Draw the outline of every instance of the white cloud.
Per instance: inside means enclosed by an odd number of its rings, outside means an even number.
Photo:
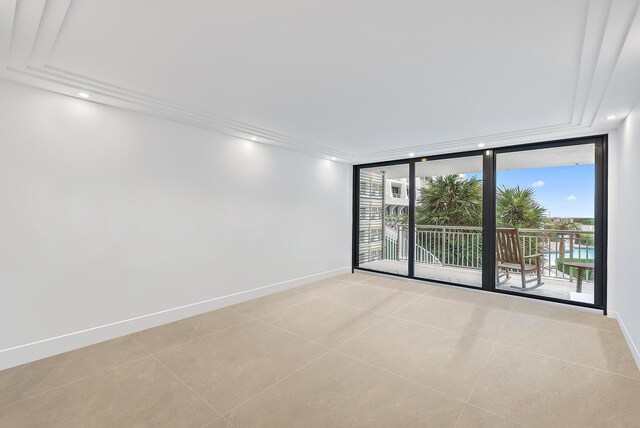
[[[545,185],[544,181],[540,180],[533,182],[532,185],[534,187],[540,187]]]
[[[573,201],[577,199],[577,197],[573,195],[571,195],[567,197],[566,200],[571,201]]]

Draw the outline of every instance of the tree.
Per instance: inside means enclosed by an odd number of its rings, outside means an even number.
[[[531,228],[539,228],[543,227],[545,216],[547,210],[536,201],[533,188],[526,188],[502,186],[498,188],[496,210],[496,214],[497,226],[502,227]]]
[[[482,183],[475,177],[464,179],[455,174],[437,177],[428,178],[426,183],[421,189],[416,209],[416,225],[444,225],[467,226],[480,226],[482,222]]]
[[[576,223],[572,221],[568,221],[567,219],[563,219],[554,224],[551,228],[555,230],[559,230],[576,231],[580,230],[580,229]]]

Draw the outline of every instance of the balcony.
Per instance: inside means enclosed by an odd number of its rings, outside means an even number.
[[[526,254],[541,253],[543,286],[528,290],[521,290],[520,273],[511,272],[510,279],[504,280],[505,269],[500,269],[501,283],[496,288],[512,291],[586,303],[593,303],[594,290],[593,270],[586,270],[583,274],[581,293],[577,291],[576,269],[564,266],[564,261],[569,259],[594,263],[594,232],[581,230],[529,229],[519,229],[521,245]],[[415,257],[415,276],[419,278],[431,279],[480,287],[482,283],[482,227],[418,225],[415,231],[416,242]],[[406,275],[408,270],[408,228],[406,225],[386,226],[381,248],[377,253],[361,254],[359,267],[390,273]]]

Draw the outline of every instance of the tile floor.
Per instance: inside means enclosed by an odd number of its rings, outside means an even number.
[[[0,427],[138,426],[215,427],[574,427],[640,427],[640,374],[615,320],[569,307],[546,304],[515,297],[364,274],[346,274],[0,372]]]

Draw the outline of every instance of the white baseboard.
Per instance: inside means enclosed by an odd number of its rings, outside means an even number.
[[[626,327],[622,318],[618,312],[609,312],[610,316],[617,319],[622,331],[625,338],[633,356],[638,367],[640,370],[640,349],[635,343],[628,331]]]
[[[101,342],[174,321],[200,314],[277,292],[282,291],[322,279],[351,271],[351,267],[340,268],[282,282],[259,287],[237,293],[213,298],[132,318],[90,328],[53,337],[5,349],[0,350],[0,370],[16,366]]]

